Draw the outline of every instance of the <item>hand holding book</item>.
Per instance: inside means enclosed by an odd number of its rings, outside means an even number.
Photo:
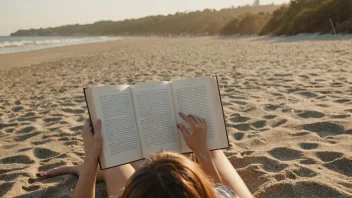
[[[206,120],[193,115],[191,115],[187,116],[182,113],[179,113],[179,115],[189,126],[189,130],[187,130],[185,126],[182,124],[177,123],[177,128],[179,129],[182,134],[187,145],[196,155],[200,154],[204,151],[208,151],[209,150],[206,143],[208,126],[207,125]]]
[[[207,135],[208,125],[205,119],[192,115],[187,116],[180,112],[179,115],[189,126],[189,130],[182,124],[177,123],[177,127],[182,134],[187,145],[195,154],[200,165],[205,172],[209,176],[217,183],[222,183],[222,180],[214,163],[211,157],[207,143]]]
[[[101,131],[102,124],[100,119],[98,119],[95,126],[94,133],[93,133],[90,122],[89,118],[85,120],[85,123],[82,129],[82,134],[84,145],[85,154],[86,154],[85,160],[93,160],[97,162],[97,160],[102,151],[103,145],[103,140],[102,136]]]

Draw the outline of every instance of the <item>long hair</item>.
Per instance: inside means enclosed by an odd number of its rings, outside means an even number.
[[[216,196],[213,184],[202,170],[198,164],[179,154],[168,152],[160,152],[154,154],[148,158],[145,162],[130,178],[127,182],[123,193],[122,198],[196,198],[215,198]]]

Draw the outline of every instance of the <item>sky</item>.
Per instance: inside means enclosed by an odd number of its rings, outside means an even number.
[[[252,4],[254,0],[0,0],[0,35],[5,36],[20,29],[40,28],[44,28],[72,24],[84,24],[91,23],[102,20],[112,20],[116,21],[131,18],[137,18],[150,15],[165,14],[172,14],[178,11],[190,11],[201,10],[208,8],[218,9],[241,5]],[[260,0],[261,4],[282,4],[290,0]]]

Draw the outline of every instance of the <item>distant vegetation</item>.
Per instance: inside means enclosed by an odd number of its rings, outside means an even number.
[[[20,30],[10,35],[13,36],[89,36],[112,35],[159,35],[163,36],[176,35],[215,35],[220,34],[224,35],[239,34],[278,35],[294,35],[300,33],[332,33],[331,20],[338,33],[352,33],[352,0],[293,0],[287,5],[278,6],[276,5],[269,5],[259,6],[259,0],[255,0],[253,6],[245,6],[234,8],[228,8],[220,10],[206,9],[202,11],[188,12],[179,12],[175,14],[151,16],[138,19],[130,19],[122,21],[102,21],[91,24],[83,25],[70,25],[52,28],[40,29]]]
[[[288,6],[283,6],[274,11],[270,20],[264,26],[260,33],[262,35],[268,34],[279,35],[294,35],[300,33],[333,33],[330,18],[338,33],[352,33],[352,0],[292,0]]]
[[[253,6],[248,5],[235,8],[228,8],[219,10],[207,9],[202,11],[186,12],[178,12],[174,14],[165,15],[150,16],[138,19],[130,19],[122,21],[102,21],[91,24],[83,25],[70,25],[52,28],[23,30],[20,30],[12,34],[14,36],[69,36],[88,35],[92,36],[105,35],[160,35],[164,36],[173,35],[203,35],[210,34],[208,35],[220,34],[223,28],[228,22],[241,15],[248,13],[270,12],[271,13],[280,6],[275,5]]]
[[[239,17],[237,17],[227,23],[223,28],[221,32],[221,34],[225,35],[238,34],[248,34],[252,35],[253,34],[259,34],[263,27],[271,17],[271,13],[265,13],[261,12],[257,14],[248,13]]]

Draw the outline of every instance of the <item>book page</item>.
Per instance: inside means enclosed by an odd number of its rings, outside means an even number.
[[[91,88],[95,104],[96,116],[102,120],[103,150],[104,159],[100,159],[102,166],[109,167],[127,163],[138,160],[142,158],[142,154],[138,135],[130,89],[128,85],[124,85],[122,86],[113,86],[95,87]]]
[[[190,79],[174,81],[172,83],[172,89],[173,93],[175,110],[177,114],[176,118],[178,123],[182,123],[189,129],[188,123],[187,125],[184,120],[178,116],[178,112],[181,112],[187,115],[191,114],[197,116],[206,120],[208,127],[207,140],[207,144],[210,149],[215,149],[227,147],[227,134],[224,125],[221,103],[218,103],[219,99],[218,93],[214,88],[214,84],[217,88],[216,80],[210,77],[199,77]],[[192,152],[185,143],[183,138],[181,138],[182,152]]]
[[[180,143],[179,136],[176,124],[175,112],[173,107],[172,94],[169,82],[149,82],[147,83],[140,83],[133,86],[132,90],[133,100],[139,134],[141,140],[143,156],[148,157],[152,153],[165,150],[180,152]]]

